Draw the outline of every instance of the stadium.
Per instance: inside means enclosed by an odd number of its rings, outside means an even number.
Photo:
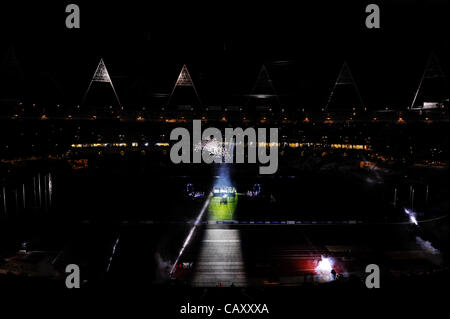
[[[444,31],[446,5],[434,0],[426,9],[413,7],[414,17],[426,12],[425,21],[414,20],[410,30],[405,31],[406,17],[386,16],[387,29],[377,34],[355,27],[361,20],[351,15],[363,7],[333,5],[323,12],[320,5],[311,4],[298,17],[282,8],[284,22],[276,25],[270,18],[279,11],[248,14],[239,11],[232,26],[227,15],[207,19],[171,11],[162,11],[158,27],[148,24],[142,16],[106,31],[95,4],[85,5],[96,13],[85,13],[91,30],[71,33],[65,29],[47,33],[30,27],[0,42],[0,124],[0,287],[64,287],[67,264],[80,265],[83,289],[144,287],[178,300],[190,295],[194,300],[214,299],[219,288],[230,288],[230,295],[249,300],[259,300],[333,289],[366,291],[366,266],[376,264],[382,271],[382,286],[389,290],[401,287],[434,290],[448,277],[448,176],[449,80],[449,38]],[[203,127],[215,127],[223,133],[228,128],[278,128],[278,170],[273,174],[260,174],[259,165],[246,160],[256,144],[244,139],[245,163],[173,162],[170,157],[173,129],[183,128],[191,133],[193,120],[200,120]],[[202,140],[192,148],[224,157],[223,143],[212,146]],[[318,28],[315,36],[304,31],[321,13],[331,21]],[[399,15],[404,7],[395,1],[384,7]],[[336,11],[348,18],[338,25],[333,18]],[[111,17],[123,9],[111,6]],[[41,28],[57,23],[49,18]],[[132,16],[144,14],[131,8]],[[269,142],[260,149],[270,149]]]

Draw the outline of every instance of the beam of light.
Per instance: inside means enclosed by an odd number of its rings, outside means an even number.
[[[247,277],[241,245],[241,235],[239,229],[230,229],[225,224],[218,227],[211,228],[208,224],[205,228],[199,255],[196,261],[195,271],[191,283],[192,286],[201,287],[214,287],[218,285],[225,286],[247,286]],[[233,219],[237,204],[238,196],[230,178],[230,164],[221,164],[215,168],[218,178],[214,185],[211,200],[208,209],[209,221],[228,220]],[[225,149],[231,154],[233,154],[234,142]]]
[[[205,211],[209,204],[211,197],[211,193],[206,200],[196,219],[194,224],[185,240],[183,245],[179,252],[179,253],[172,267],[170,272],[171,276],[174,272],[176,268],[176,266],[186,247],[188,246],[191,239],[195,231],[195,230],[202,219],[203,216]]]
[[[113,246],[112,252],[110,257],[109,260],[106,271],[107,273],[109,272],[113,257],[114,257],[117,246],[119,242],[120,236],[120,234],[119,234]]]
[[[333,269],[334,261],[332,258],[328,257],[321,256],[321,260],[318,263],[315,269],[315,272],[319,275],[320,281],[322,281],[326,282],[334,280],[333,276],[331,272]]]
[[[238,195],[236,191],[235,187],[231,186],[232,182],[230,178],[230,165],[226,164],[221,164],[216,168],[217,172],[218,178],[215,183],[213,189],[213,197],[210,204],[208,209],[209,213],[209,219],[218,221],[229,220],[233,220],[238,200]],[[229,151],[233,154],[233,144]]]
[[[51,173],[49,173],[48,176],[48,180],[49,196],[49,204],[51,208],[52,205],[53,190],[53,186]]]
[[[409,219],[412,224],[418,225],[418,222],[416,218],[416,213],[406,208],[404,208],[405,213],[409,216]]]

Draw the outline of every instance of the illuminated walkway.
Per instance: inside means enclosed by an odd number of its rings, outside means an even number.
[[[245,286],[247,282],[241,247],[240,231],[236,229],[230,229],[227,225],[223,225],[222,228],[211,228],[207,225],[204,231],[203,238],[198,259],[195,266],[195,269],[192,286],[213,287],[219,284],[225,287],[233,284],[236,286]],[[238,194],[225,199],[223,197],[215,196],[211,199],[208,209],[209,220],[222,220],[232,220],[235,216],[235,212],[238,200]]]
[[[196,264],[194,277],[192,282],[192,286],[212,287],[216,286],[220,283],[224,287],[229,286],[233,283],[236,286],[246,286],[246,275],[242,256],[240,235],[239,230],[233,229],[215,229],[207,228],[205,231],[200,253],[198,260]]]

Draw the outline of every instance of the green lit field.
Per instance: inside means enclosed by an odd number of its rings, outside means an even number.
[[[222,197],[216,196],[217,197],[212,197],[208,208],[209,215],[209,219],[218,221],[229,220],[233,220],[235,216],[235,212],[238,200],[238,195],[234,196],[228,197],[226,202],[222,201]]]

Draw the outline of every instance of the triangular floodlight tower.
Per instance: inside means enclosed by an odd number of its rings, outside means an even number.
[[[352,86],[355,90],[362,108],[364,108],[364,104],[358,88],[349,68],[347,62],[344,62],[329,97],[326,105],[325,110],[327,110],[333,97],[335,93],[337,88],[348,86]]]
[[[83,99],[83,104],[91,87],[93,83],[94,82],[109,83],[114,93],[119,106],[120,107],[121,105],[120,100],[113,84],[106,67],[104,62],[102,58],[101,58],[94,74],[91,80]]]
[[[280,105],[280,101],[273,84],[268,71],[265,65],[263,64],[260,70],[257,78],[247,101],[246,106],[247,107],[252,97],[263,98],[271,97],[275,97],[276,101],[277,101],[278,105]],[[268,90],[272,94],[256,94],[258,89]],[[269,92],[264,92],[267,93]]]
[[[437,56],[432,52],[429,57],[422,76],[417,89],[415,93],[414,98],[410,107],[411,109],[415,108],[414,105],[421,90],[423,85],[424,80],[429,79],[442,79],[446,82],[446,78],[439,64]]]
[[[171,103],[170,102],[175,91],[177,87],[191,87],[194,91],[198,101],[201,105],[201,101],[197,91],[190,74],[186,65],[187,64],[184,64],[180,72],[176,82],[169,97],[167,105]]]

